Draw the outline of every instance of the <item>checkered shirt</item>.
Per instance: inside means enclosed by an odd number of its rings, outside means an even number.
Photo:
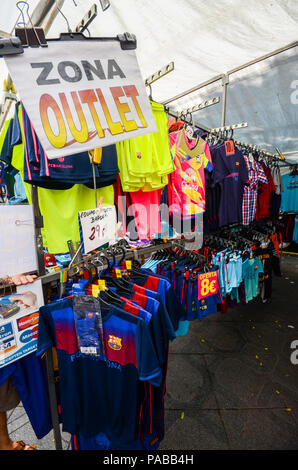
[[[268,183],[268,181],[264,171],[262,167],[259,163],[254,160],[250,161],[248,157],[244,155],[244,157],[248,170],[249,179],[248,180],[250,185],[244,186],[243,203],[242,208],[243,222],[242,220],[243,225],[248,225],[255,219],[257,202],[258,188],[258,183]]]

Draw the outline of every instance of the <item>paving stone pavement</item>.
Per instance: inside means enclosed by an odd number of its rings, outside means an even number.
[[[166,433],[159,450],[298,450],[298,366],[291,363],[291,342],[298,339],[298,256],[283,255],[281,265],[283,274],[281,278],[273,277],[272,300],[263,304],[258,298],[244,306],[239,306],[228,311],[226,315],[218,314],[207,317],[202,322],[196,321],[191,323],[188,334],[172,343],[170,350],[166,398],[166,413],[165,417]],[[10,434],[13,439],[36,444],[38,450],[55,450],[55,445],[52,432],[41,440],[37,440],[23,408],[21,405],[8,414],[8,422]],[[70,436],[63,432],[63,449],[70,449]]]

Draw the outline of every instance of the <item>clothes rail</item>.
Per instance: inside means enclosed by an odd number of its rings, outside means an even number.
[[[224,132],[229,130],[240,129],[248,127],[248,123],[246,122],[215,128],[210,128],[203,124],[199,123],[196,121],[192,122],[186,119],[185,112],[183,113],[177,112],[165,107],[165,109],[168,115],[174,117],[174,118],[183,120],[186,123],[192,125],[197,128],[199,128],[207,132],[208,133],[217,134],[221,132]],[[211,103],[212,99],[207,101],[203,102],[206,103],[210,102],[211,104],[216,104],[217,103]],[[199,106],[198,104],[198,110],[202,109],[207,106],[200,107]],[[191,108],[189,108],[188,113],[189,115],[191,112]]]
[[[180,120],[181,116],[186,116],[202,109],[204,109],[211,106],[216,104],[220,102],[220,97],[217,97],[203,102],[190,108],[188,108],[179,112],[177,117],[178,117]]]
[[[75,29],[75,32],[84,32],[88,27],[91,23],[96,17],[98,13],[96,4],[93,4],[86,14],[84,16],[80,22]]]
[[[153,100],[152,93],[152,86],[151,88],[152,83],[156,82],[156,81],[165,76],[174,70],[174,63],[173,61],[164,66],[164,67],[153,74],[146,78],[145,82],[145,86],[148,86],[150,91],[149,98],[151,100]]]
[[[167,114],[172,117],[183,120],[187,124],[192,125],[197,128],[201,129],[205,131],[209,134],[218,135],[222,132],[238,129],[246,128],[249,124],[247,122],[216,128],[209,128],[203,124],[196,121],[194,122],[187,120],[185,115],[179,113],[172,110],[166,107],[165,107]],[[261,149],[256,145],[247,143],[234,139],[235,144],[245,148],[249,150],[256,151],[265,156],[272,158],[276,158],[278,162],[280,159],[277,154],[272,153],[265,150]]]
[[[174,70],[174,63],[173,61],[171,62],[158,71],[146,78],[145,83],[146,86],[150,86],[153,83],[161,78]]]
[[[275,158],[278,160],[280,159],[278,155],[267,151],[259,148],[258,146],[254,144],[250,144],[235,140],[235,144],[245,148],[249,150],[258,152],[264,156],[270,157],[271,158]]]
[[[213,134],[217,134],[223,132],[231,130],[240,129],[248,127],[248,123],[247,122],[243,122],[241,123],[232,125],[224,126],[217,128],[211,128],[209,131],[209,133]]]
[[[168,242],[166,243],[160,243],[155,245],[151,245],[143,248],[128,249],[124,246],[120,244],[116,244],[103,250],[98,251],[94,254],[82,256],[81,260],[77,263],[72,264],[71,268],[63,268],[57,271],[48,273],[40,277],[42,284],[46,284],[60,279],[61,273],[66,272],[71,276],[78,273],[78,269],[81,265],[81,267],[88,262],[92,263],[102,256],[103,256],[110,260],[113,258],[109,253],[113,253],[113,247],[115,251],[120,247],[124,248],[126,251],[124,260],[137,259],[143,256],[149,255],[154,252],[164,249],[172,247],[172,242]],[[124,255],[120,254],[114,254],[116,261],[120,260]]]

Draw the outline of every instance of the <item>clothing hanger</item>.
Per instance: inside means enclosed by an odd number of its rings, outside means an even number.
[[[108,266],[104,273],[103,274],[99,274],[99,279],[105,280],[107,285],[112,285],[120,290],[124,293],[131,294],[131,290],[127,289],[123,284],[124,283],[118,282],[122,280],[121,279],[115,278],[107,274],[112,272],[112,270],[115,263],[116,263],[116,259],[113,253],[111,253],[113,258],[113,263],[114,264],[110,265],[109,260],[105,255],[101,254],[100,253],[99,258],[103,258],[107,262]],[[108,252],[105,253],[109,254]]]
[[[126,252],[125,248],[122,246],[118,246],[116,250],[116,253],[119,249],[122,254],[122,256],[120,260],[119,259],[119,263],[120,267],[125,259],[126,253]],[[125,288],[129,289],[130,293],[131,291],[130,286],[130,282],[128,281],[122,276],[119,280],[118,278],[119,284],[120,284]]]
[[[99,294],[99,298],[102,299],[107,302],[118,306],[122,306],[123,303],[119,296],[116,293],[109,289],[105,289],[104,291],[100,291]]]
[[[190,143],[192,141],[194,132],[194,126],[192,114],[189,112],[188,112],[185,117],[185,123],[184,125],[185,133]],[[190,122],[191,123],[187,122],[187,117],[190,116]]]
[[[105,275],[100,275],[100,279],[105,280],[107,286],[112,286],[114,287],[122,293],[131,294],[132,290],[125,287],[121,281],[122,281],[122,278],[115,278],[111,276]]]
[[[105,286],[105,290],[101,292],[100,296],[105,300],[118,305],[122,305],[122,302],[119,296],[107,286]],[[96,280],[99,280],[99,277],[97,273],[97,268],[95,264],[89,262],[90,270],[89,272],[91,272],[91,268],[94,267],[96,271],[96,275],[91,278],[90,283],[86,286],[84,290],[88,290],[88,287],[96,282]]]
[[[147,278],[147,273],[143,273],[137,269],[138,267],[139,269],[141,265],[137,260],[133,260],[132,263],[132,268],[130,272],[128,274],[129,277],[136,278],[136,277]],[[136,267],[135,266],[136,263],[138,263],[138,266]]]

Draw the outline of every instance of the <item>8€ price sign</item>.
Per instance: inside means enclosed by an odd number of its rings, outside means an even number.
[[[113,242],[116,237],[115,233],[116,229],[116,213],[115,206],[103,206],[99,209],[95,209],[79,212],[79,225],[82,248],[82,254],[84,255],[96,249],[109,242]]]
[[[199,274],[198,279],[198,297],[200,300],[212,295],[216,294],[218,291],[218,271],[213,271],[211,272],[206,273],[202,274]]]

